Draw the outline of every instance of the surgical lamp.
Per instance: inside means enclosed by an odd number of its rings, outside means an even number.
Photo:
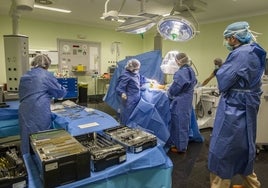
[[[157,29],[158,31],[163,38],[168,39],[172,41],[176,41],[181,42],[187,41],[191,39],[195,36],[196,32],[196,29],[193,23],[179,16],[168,16],[163,18],[158,22]]]
[[[143,13],[136,16],[132,15],[132,17],[130,17],[116,29],[116,31],[128,33],[133,34],[142,34],[149,30],[150,29],[155,25],[156,25],[156,20],[160,19],[159,18],[159,15],[146,13]]]

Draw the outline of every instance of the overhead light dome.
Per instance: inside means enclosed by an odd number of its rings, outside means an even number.
[[[150,29],[155,25],[156,25],[156,20],[159,20],[159,15],[147,13],[143,13],[136,16],[130,17],[116,29],[116,31],[129,33],[132,34],[140,34],[144,33]]]
[[[194,24],[184,18],[177,16],[168,16],[166,17],[165,17],[159,21],[157,27],[158,31],[163,38],[168,39],[172,41],[182,42],[187,41],[191,39],[195,36],[196,32],[196,29]]]

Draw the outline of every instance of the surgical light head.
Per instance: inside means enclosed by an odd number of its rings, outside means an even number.
[[[195,36],[196,32],[195,26],[189,21],[181,17],[175,16],[166,16],[160,20],[157,26],[158,31],[163,38],[168,39],[172,41],[182,42],[187,41],[191,39]]]
[[[40,67],[46,69],[48,69],[51,64],[51,60],[47,55],[43,54],[39,55],[38,55],[32,60],[31,65],[31,66],[36,67]]]
[[[131,59],[127,62],[127,66],[126,64],[125,69],[131,71],[131,72],[138,71],[140,68],[140,61],[136,59]]]
[[[226,38],[232,37],[232,36],[236,38],[242,43],[249,43],[253,40],[254,41],[256,41],[256,39],[254,35],[253,35],[251,30],[249,30],[249,26],[248,22],[243,21],[241,22],[236,22],[229,25],[228,25],[223,33],[223,36]]]

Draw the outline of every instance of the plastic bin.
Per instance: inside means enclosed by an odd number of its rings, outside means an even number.
[[[79,83],[78,86],[79,86],[79,90],[78,101],[80,104],[87,104],[88,94],[88,84],[86,83]]]

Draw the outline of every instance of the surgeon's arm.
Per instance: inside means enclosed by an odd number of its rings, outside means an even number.
[[[210,81],[211,80],[215,77],[214,71],[213,71],[208,78],[203,81],[202,86],[203,86],[207,85]]]
[[[117,87],[116,85],[116,91],[119,96],[122,97],[123,92],[126,96],[126,92],[129,79],[127,76],[123,75],[118,79]]]
[[[237,54],[229,56],[225,62],[218,71],[216,75],[218,83],[218,87],[220,91],[220,92],[224,92],[230,90],[228,89],[232,88],[239,78],[239,74],[243,74],[243,71],[245,71],[243,67],[241,67],[242,63],[240,63],[244,61],[246,62],[244,55],[239,55]]]
[[[54,76],[51,75],[51,76],[47,78],[46,86],[47,86],[48,93],[49,93],[51,97],[53,97],[57,99],[65,97],[65,96],[67,93],[67,92],[66,88],[63,87]]]
[[[175,75],[174,74],[174,79],[171,85],[167,91],[167,94],[170,99],[174,99],[175,97],[179,95],[179,94],[183,88],[185,82],[183,76],[179,74]]]

